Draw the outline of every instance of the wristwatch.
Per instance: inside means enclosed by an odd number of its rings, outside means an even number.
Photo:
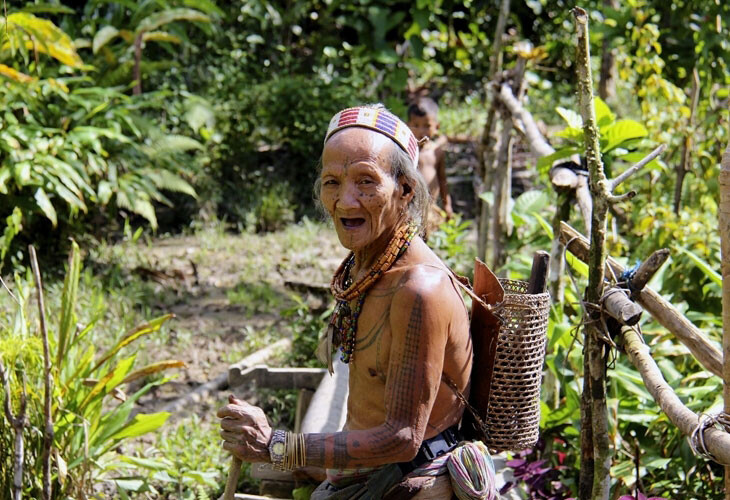
[[[286,432],[283,430],[274,430],[270,441],[268,445],[268,448],[272,465],[275,470],[285,470],[283,465],[286,449]]]

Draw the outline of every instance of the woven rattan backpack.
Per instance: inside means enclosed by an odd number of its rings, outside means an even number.
[[[545,278],[547,271],[547,254],[539,251],[534,260],[530,282],[501,279],[497,278],[482,261],[476,260],[473,287],[467,290],[472,297],[471,331],[474,354],[469,404],[472,414],[465,412],[462,431],[467,437],[486,440],[485,444],[493,451],[518,451],[533,446],[538,440],[540,415],[540,389],[545,355],[547,326],[550,304],[549,293],[545,292]]]

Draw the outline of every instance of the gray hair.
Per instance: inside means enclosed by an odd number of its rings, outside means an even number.
[[[427,184],[422,175],[407,152],[400,147],[394,142],[393,147],[389,159],[391,170],[391,174],[396,183],[402,177],[413,190],[414,195],[408,204],[407,211],[409,217],[419,228],[419,233],[423,234],[427,221],[429,208],[431,201],[430,195]]]

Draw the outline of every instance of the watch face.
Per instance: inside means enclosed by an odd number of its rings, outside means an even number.
[[[281,442],[277,442],[273,444],[272,449],[272,450],[275,455],[283,455],[284,453],[285,447],[284,443]]]

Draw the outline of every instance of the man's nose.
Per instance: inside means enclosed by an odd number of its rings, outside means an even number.
[[[359,205],[359,192],[357,188],[354,183],[347,182],[342,185],[341,195],[339,200],[339,204],[341,209],[357,208]]]

